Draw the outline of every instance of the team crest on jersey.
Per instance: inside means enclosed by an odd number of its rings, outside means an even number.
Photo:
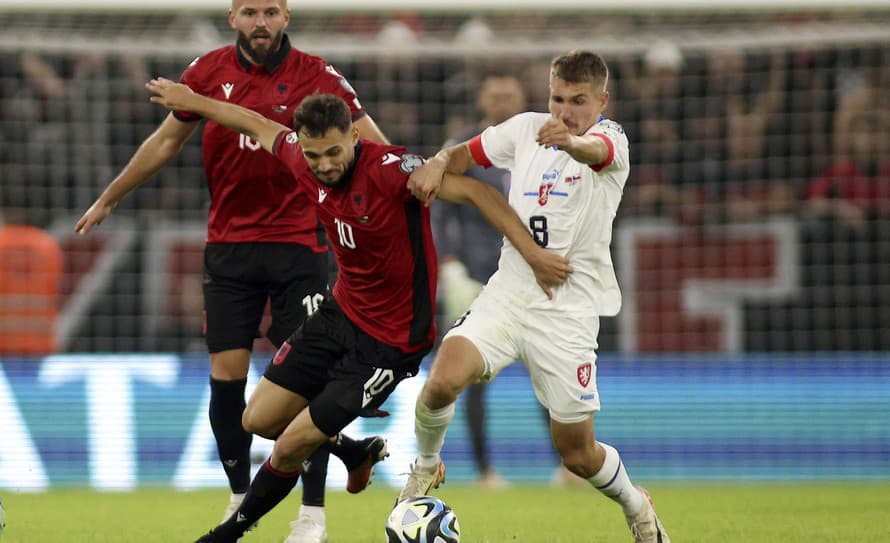
[[[592,364],[588,362],[580,365],[577,369],[577,378],[582,387],[587,387],[590,382],[592,375]]]
[[[425,163],[425,159],[417,155],[407,153],[402,155],[400,166],[399,166],[401,171],[406,174],[410,174],[413,172]]]
[[[539,205],[543,206],[547,204],[549,200],[550,193],[554,187],[554,183],[542,183],[539,188],[538,199]]]

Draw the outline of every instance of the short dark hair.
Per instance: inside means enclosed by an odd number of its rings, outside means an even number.
[[[351,129],[352,117],[349,107],[343,99],[333,94],[314,94],[305,98],[296,109],[293,116],[294,124],[294,130],[298,133],[302,131],[309,137],[323,137],[331,128],[336,128],[345,133]]]
[[[608,68],[603,58],[596,53],[582,50],[574,50],[557,57],[551,62],[551,75],[559,78],[569,83],[576,83],[589,82],[593,84],[601,83],[604,88],[608,80]]]

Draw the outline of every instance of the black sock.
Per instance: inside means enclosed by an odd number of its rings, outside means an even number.
[[[335,442],[329,442],[328,447],[331,453],[340,458],[348,470],[352,470],[366,460],[368,455],[367,451],[361,442],[353,439],[341,432],[337,436]]]
[[[210,382],[211,393],[209,408],[210,423],[217,443],[218,453],[233,493],[245,493],[250,483],[250,449],[253,436],[242,428],[242,415],[246,405],[244,395],[247,379],[228,381],[216,380],[211,377]]]
[[[249,487],[243,500],[236,513],[225,522],[215,528],[214,532],[225,538],[238,538],[251,526],[286,497],[298,482],[300,474],[300,469],[293,473],[285,473],[279,472],[270,466],[270,460],[267,460],[260,468]]]
[[[309,506],[324,507],[325,487],[329,456],[329,450],[327,444],[323,443],[316,450],[304,463],[302,477],[303,491],[302,504]]]

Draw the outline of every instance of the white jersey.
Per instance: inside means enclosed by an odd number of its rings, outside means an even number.
[[[535,141],[539,128],[552,117],[547,113],[522,113],[496,126],[490,127],[471,142],[470,149],[477,163],[485,166],[492,165],[512,171],[509,202],[540,244],[568,258],[574,271],[563,285],[553,289],[553,300],[549,301],[536,282],[531,268],[511,243],[505,239],[497,270],[487,284],[530,308],[552,308],[571,313],[610,316],[618,313],[621,303],[621,296],[610,254],[612,226],[629,172],[628,141],[621,125],[603,118],[585,133],[600,136],[609,146],[609,157],[602,165],[592,166],[576,161],[566,152],[540,146]]]

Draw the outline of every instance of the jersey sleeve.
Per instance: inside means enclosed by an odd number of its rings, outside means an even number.
[[[602,139],[608,148],[609,152],[607,158],[603,163],[589,166],[596,172],[625,169],[629,167],[629,147],[628,140],[622,126],[619,123],[606,119],[593,126],[586,134],[593,135]]]
[[[426,158],[422,156],[408,152],[401,148],[397,148],[381,156],[378,163],[379,178],[378,185],[382,193],[390,197],[398,198],[403,201],[408,201],[414,197],[407,188],[407,183],[411,174],[426,162]]]
[[[517,135],[525,132],[525,126],[527,119],[526,114],[520,114],[500,124],[486,128],[481,134],[471,139],[469,143],[470,151],[476,163],[486,168],[493,166],[504,169],[512,170],[515,163],[515,155],[517,140]]]
[[[200,75],[201,70],[200,63],[201,57],[196,57],[185,70],[180,78],[180,82],[188,86],[195,92],[199,94],[206,94],[201,87],[201,82],[203,79]],[[192,112],[184,111],[172,111],[174,117],[183,122],[194,122],[202,119],[202,117]]]
[[[341,98],[349,105],[352,115],[352,120],[355,121],[367,114],[359,100],[355,90],[348,81],[336,68],[329,64],[323,63],[323,69],[318,73],[317,82],[318,93],[333,94]]]
[[[273,155],[286,166],[296,180],[299,185],[306,169],[305,160],[299,145],[299,140],[296,132],[291,130],[282,130],[276,137],[273,147]]]

